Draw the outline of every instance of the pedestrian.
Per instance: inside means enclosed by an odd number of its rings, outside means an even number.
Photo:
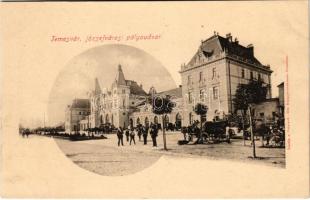
[[[135,130],[132,128],[130,132],[130,145],[131,145],[132,140],[134,144],[136,144],[135,141]]]
[[[142,131],[143,135],[144,145],[147,145],[147,141],[148,131],[146,127],[143,127]]]
[[[138,132],[139,141],[141,141],[142,129],[140,126],[138,128],[137,126]]]
[[[129,142],[129,131],[130,133],[129,129],[126,129],[125,136],[126,134],[126,141]]]
[[[123,147],[123,131],[121,127],[119,127],[117,131],[118,142],[118,146],[120,146],[120,143]]]
[[[159,129],[155,128],[155,126],[152,127],[150,132],[153,144],[153,147],[157,147],[157,143],[156,138],[158,134],[158,130]]]

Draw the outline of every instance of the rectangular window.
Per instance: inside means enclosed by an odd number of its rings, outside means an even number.
[[[245,78],[245,72],[243,68],[241,72],[241,77],[244,78]]]
[[[218,87],[213,87],[213,98],[214,100],[218,99],[218,94],[219,96],[218,91]]]
[[[203,72],[199,72],[199,82],[202,82],[203,80]]]
[[[250,75],[250,79],[253,79],[253,72],[251,70]]]
[[[213,80],[216,76],[216,68],[213,68],[212,71],[212,78]]]
[[[200,91],[200,100],[203,101],[204,101],[204,94],[205,96],[204,91],[202,88]]]
[[[187,84],[190,85],[192,81],[191,80],[191,75],[188,75],[188,80]]]
[[[192,96],[192,92],[188,92],[188,97],[189,103],[192,103],[192,99],[193,101]]]
[[[262,74],[258,73],[258,80],[261,80],[261,75]]]

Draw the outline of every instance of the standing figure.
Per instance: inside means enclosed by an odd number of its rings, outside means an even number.
[[[132,140],[134,144],[136,144],[135,141],[135,130],[132,128],[130,132],[130,145],[131,145]]]
[[[144,145],[147,145],[147,142],[148,130],[146,127],[143,127],[142,131],[143,135]]]
[[[140,126],[138,128],[137,126],[138,132],[139,141],[141,141],[142,129]]]
[[[129,142],[129,129],[126,129],[125,136],[126,134],[126,141]]]
[[[151,130],[150,133],[152,138],[153,146],[153,147],[157,147],[157,143],[156,138],[158,134],[158,129],[154,126],[152,128],[151,126]]]
[[[120,143],[123,147],[123,130],[120,126],[117,131],[118,142],[118,146],[120,146]]]

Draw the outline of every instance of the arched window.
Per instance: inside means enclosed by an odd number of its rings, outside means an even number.
[[[169,116],[167,115],[164,116],[165,127],[168,127],[169,121]]]
[[[149,120],[147,116],[145,119],[145,126],[148,127],[149,125]]]
[[[158,117],[156,115],[154,118],[154,123],[157,124],[158,124]]]
[[[107,113],[106,116],[106,123],[109,123],[109,117]]]
[[[175,125],[177,129],[181,128],[182,124],[181,126],[182,119],[181,115],[178,113],[177,112],[175,119]]]
[[[136,125],[139,125],[140,123],[140,118],[138,117],[136,121]]]
[[[103,117],[104,116],[100,115],[100,123],[103,124]]]

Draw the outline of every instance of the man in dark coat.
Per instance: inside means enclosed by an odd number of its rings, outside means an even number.
[[[147,145],[147,142],[148,130],[145,126],[144,128],[143,126],[142,131],[144,143],[144,145]]]
[[[141,141],[142,129],[142,127],[141,126],[137,126],[138,131],[137,129],[138,133],[139,141]]]
[[[157,143],[156,139],[158,134],[158,130],[157,127],[153,126],[152,125],[150,133],[152,138],[153,146],[153,147],[157,147]]]
[[[129,142],[129,129],[126,129],[125,136],[126,134],[126,141]]]
[[[120,146],[120,143],[123,147],[123,130],[120,126],[117,131],[118,142],[118,146]]]

